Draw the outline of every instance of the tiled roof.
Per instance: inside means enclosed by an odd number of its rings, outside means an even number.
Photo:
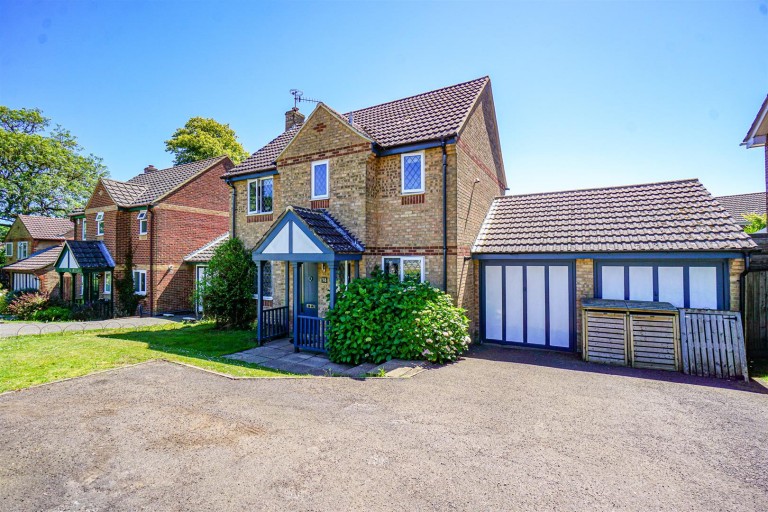
[[[115,263],[104,243],[100,241],[82,241],[70,240],[66,242],[69,247],[73,256],[74,256],[81,268],[85,270],[92,269],[93,270],[115,268]]]
[[[102,182],[107,189],[111,197],[117,202],[118,206],[129,207],[149,204],[165,195],[186,182],[198,174],[217,164],[228,157],[224,156],[216,157],[140,174],[125,182],[102,178]]]
[[[724,196],[720,196],[715,198],[730,214],[737,224],[745,226],[747,222],[743,215],[752,213],[762,215],[766,213],[766,192],[752,193]]]
[[[478,96],[490,80],[487,76],[481,78],[413,96],[339,115],[347,123],[351,116],[353,126],[383,148],[388,148],[456,135],[470,112]],[[300,129],[299,125],[291,128],[251,155],[248,159],[229,171],[228,175],[235,175],[275,168],[274,161]]]
[[[752,249],[756,245],[732,220],[727,212],[710,194],[697,179],[640,185],[501,197],[494,200],[473,248],[474,253],[550,253],[680,251],[714,251]]]
[[[28,257],[18,261],[10,265],[4,266],[2,270],[19,272],[22,271],[34,271],[43,269],[54,264],[58,258],[62,250],[62,246],[53,246],[34,252]]]
[[[308,226],[327,246],[337,253],[355,253],[364,252],[364,245],[325,210],[315,210],[298,207],[290,207]]]
[[[225,233],[184,257],[184,261],[191,262],[209,262],[216,249],[229,239],[229,234]]]
[[[18,217],[30,234],[33,239],[48,240],[64,240],[73,236],[74,225],[69,219],[24,215],[19,215]]]

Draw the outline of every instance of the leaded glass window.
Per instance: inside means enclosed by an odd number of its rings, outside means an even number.
[[[403,193],[417,193],[424,192],[424,170],[423,153],[411,153],[402,155],[401,165],[402,169],[402,189]]]
[[[420,256],[408,256],[404,257],[384,257],[382,261],[382,265],[384,273],[390,275],[397,275],[401,281],[408,280],[413,280],[419,282],[424,281],[424,258]]]
[[[272,264],[271,261],[264,261],[262,268],[262,283],[264,295],[264,299],[271,299],[273,296]],[[258,297],[258,275],[255,275],[254,282],[254,298]]]
[[[312,199],[324,199],[329,197],[329,164],[327,160],[326,161],[316,162],[312,163],[312,194],[311,192]]]

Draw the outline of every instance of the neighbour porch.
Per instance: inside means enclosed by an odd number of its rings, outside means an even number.
[[[337,290],[342,283],[348,283],[350,279],[359,277],[360,270],[359,266],[364,248],[362,244],[325,211],[293,207],[289,208],[278,218],[253,251],[252,256],[257,266],[256,288],[257,306],[257,338],[259,342],[287,336],[292,333],[294,351],[326,352],[326,338],[327,322],[322,313],[335,307]],[[284,279],[282,305],[265,309],[265,269],[268,262],[282,262],[282,272]],[[270,282],[274,271],[274,266],[270,266]]]
[[[72,304],[86,305],[92,308],[94,316],[99,319],[105,319],[114,317],[114,294],[113,277],[115,264],[106,246],[101,241],[78,241],[68,240],[63,247],[55,265],[55,269],[59,276],[59,291],[61,300],[65,300],[65,275],[70,274],[71,289],[69,298]],[[77,275],[81,275],[82,294],[78,300],[76,289]]]

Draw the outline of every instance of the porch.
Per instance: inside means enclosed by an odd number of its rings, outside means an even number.
[[[55,265],[55,270],[59,276],[59,292],[61,300],[66,300],[65,283],[65,275],[70,274],[69,299],[71,303],[91,308],[94,319],[108,319],[114,317],[114,290],[113,281],[115,264],[105,245],[99,241],[78,241],[68,240],[63,247]],[[81,275],[81,295],[77,296],[77,275]]]
[[[253,251],[252,256],[257,266],[256,278],[257,316],[257,340],[261,343],[267,340],[292,336],[293,351],[325,353],[327,321],[323,316],[324,312],[335,307],[337,290],[340,282],[347,283],[350,279],[359,277],[359,265],[365,247],[325,211],[293,207],[288,207],[284,213],[278,218]],[[282,299],[269,308],[264,308],[265,281],[269,281],[269,288],[274,293],[275,263],[281,263],[284,280]],[[269,278],[265,280],[265,268],[269,265]]]

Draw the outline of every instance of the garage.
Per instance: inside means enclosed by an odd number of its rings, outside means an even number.
[[[494,200],[473,246],[472,257],[478,264],[480,290],[477,332],[480,341],[545,349],[583,351],[583,300],[591,299],[670,303],[675,307],[699,310],[738,310],[740,306],[740,281],[755,245],[697,179],[637,185],[498,197]]]
[[[572,262],[521,262],[500,260],[483,262],[482,299],[484,313],[482,326],[485,340],[500,343],[517,344],[564,350],[573,350],[575,338],[575,328],[572,308],[574,293],[574,274]]]

